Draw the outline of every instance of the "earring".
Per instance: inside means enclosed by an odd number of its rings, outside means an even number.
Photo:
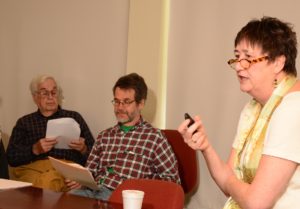
[[[274,79],[273,84],[274,88],[277,88],[278,84],[278,80],[276,79]]]

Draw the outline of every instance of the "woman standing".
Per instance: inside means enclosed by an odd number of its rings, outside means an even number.
[[[296,79],[297,73],[295,63],[297,52],[297,43],[296,34],[289,23],[285,23],[275,18],[269,17],[264,17],[259,20],[252,20],[239,31],[235,39],[234,59],[229,60],[228,63],[235,71],[240,84],[241,91],[247,93],[253,98],[244,108],[241,114],[236,136],[227,163],[222,161],[211,145],[199,116],[194,117],[195,122],[192,126],[188,127],[189,120],[185,120],[178,129],[187,144],[192,148],[202,152],[212,177],[220,188],[229,198],[224,207],[226,209],[236,209],[240,208],[247,209],[269,208],[284,209],[299,207],[300,195],[300,170],[299,166],[300,160],[300,82]]]

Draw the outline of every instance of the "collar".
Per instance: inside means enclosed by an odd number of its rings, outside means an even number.
[[[52,114],[53,115],[47,116],[47,117],[42,114],[39,108],[37,111],[35,112],[41,117],[45,118],[49,118],[49,119],[57,116],[61,113],[62,109],[60,105],[58,105],[58,107],[57,111]]]
[[[127,133],[128,132],[132,130],[134,130],[139,127],[143,125],[145,121],[144,120],[142,116],[140,116],[140,118],[135,125],[131,126],[125,126],[120,123],[117,124],[117,127],[121,130]],[[128,129],[127,131],[125,130]],[[126,128],[123,128],[124,127]],[[127,128],[128,127],[130,128]]]

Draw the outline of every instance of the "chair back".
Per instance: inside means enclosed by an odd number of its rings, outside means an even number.
[[[198,163],[196,151],[191,148],[185,143],[183,138],[179,132],[177,130],[165,129],[166,130],[162,130],[171,146],[176,156],[178,163],[179,174],[180,176],[182,186],[184,190],[185,194],[188,194],[195,190],[198,185]]]
[[[173,182],[166,181],[162,180],[152,179],[127,179],[120,184],[112,193],[109,199],[110,202],[118,203],[122,203],[122,190],[128,190],[126,189],[135,190],[139,190],[144,191],[144,195],[143,204],[142,208],[149,209],[183,209],[184,205],[184,191],[180,185]]]

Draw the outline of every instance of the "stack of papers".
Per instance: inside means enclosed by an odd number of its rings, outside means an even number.
[[[72,118],[60,118],[58,119],[53,119],[48,121],[47,126],[46,134],[46,138],[55,138],[58,142],[54,147],[58,149],[69,149],[71,148],[67,145],[73,140],[79,139],[81,130],[79,124]]]
[[[93,177],[90,171],[86,168],[78,164],[74,163],[69,163],[56,159],[52,157],[48,157],[53,167],[66,178],[77,182],[84,186],[86,186],[90,188],[95,190],[99,190],[98,186]]]
[[[0,190],[11,189],[23,187],[32,186],[32,183],[18,181],[5,179],[0,178]]]

